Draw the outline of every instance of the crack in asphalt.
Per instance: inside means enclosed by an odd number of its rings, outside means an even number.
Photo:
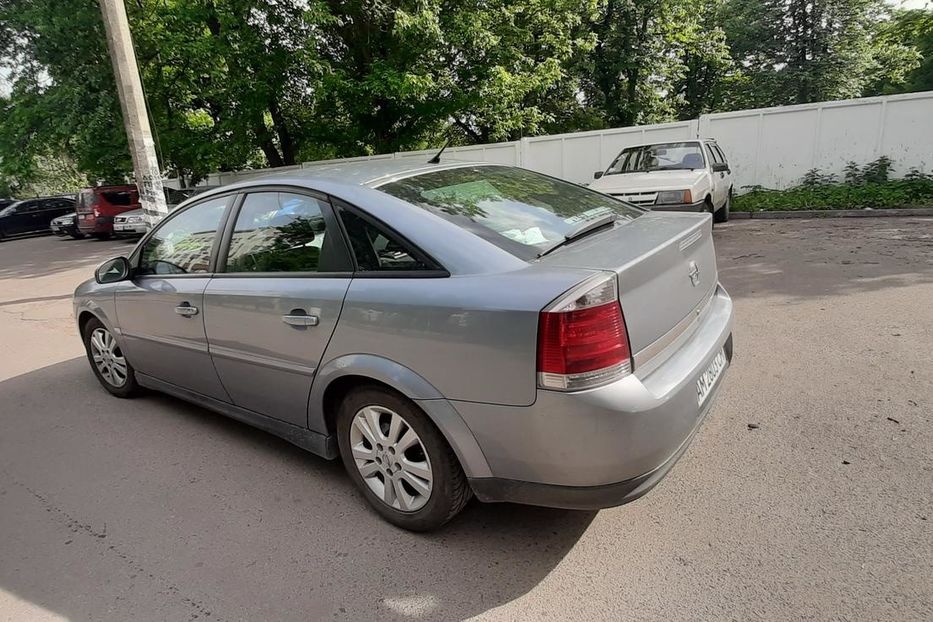
[[[64,509],[58,506],[45,495],[12,477],[8,473],[4,472],[8,480],[26,491],[34,497],[56,521],[63,524],[72,534],[90,536],[98,546],[106,546],[105,552],[113,555],[129,566],[136,576],[146,577],[162,586],[158,593],[168,595],[176,598],[191,610],[189,620],[195,620],[202,617],[220,621],[225,619],[216,616],[203,602],[194,598],[184,595],[178,586],[165,577],[149,572],[144,565],[116,544],[109,544],[105,545],[104,540],[108,537],[106,524],[101,528],[96,528],[77,519]]]

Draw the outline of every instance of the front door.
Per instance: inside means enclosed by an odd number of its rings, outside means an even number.
[[[7,234],[20,234],[30,232],[35,230],[34,223],[39,214],[37,211],[38,205],[38,200],[20,202],[5,218],[4,227]]]
[[[173,385],[224,401],[230,401],[211,363],[204,326],[204,292],[212,272],[212,252],[228,201],[227,196],[208,200],[167,217],[146,241],[140,250],[134,278],[116,292],[117,320],[122,333],[124,353],[137,371]]]
[[[302,427],[307,426],[307,408],[312,380],[337,323],[351,277],[351,266],[346,248],[326,198],[293,192],[261,191],[244,196],[225,254],[223,273],[216,274],[205,289],[205,326],[214,365],[233,403],[243,408]]]

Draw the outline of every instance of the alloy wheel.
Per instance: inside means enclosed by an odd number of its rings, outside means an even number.
[[[414,512],[422,508],[430,499],[434,479],[429,458],[421,439],[408,422],[396,412],[382,406],[370,405],[362,408],[355,414],[350,427],[349,438],[354,463],[367,486],[386,505],[404,512]]]
[[[103,328],[95,328],[90,337],[91,354],[95,365],[102,378],[112,386],[118,388],[126,384],[128,373],[127,363],[113,335],[107,330]]]

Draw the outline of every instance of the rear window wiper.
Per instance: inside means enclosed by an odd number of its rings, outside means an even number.
[[[560,241],[538,254],[538,258],[542,257],[578,238],[582,237],[601,228],[612,224],[618,219],[619,215],[615,213],[607,213],[595,218],[582,222],[565,234],[564,239]]]

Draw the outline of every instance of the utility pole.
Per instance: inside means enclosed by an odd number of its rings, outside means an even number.
[[[141,203],[147,220],[152,225],[168,213],[163,189],[161,172],[156,154],[147,112],[146,104],[125,7],[124,0],[99,0],[101,8],[125,126]]]

